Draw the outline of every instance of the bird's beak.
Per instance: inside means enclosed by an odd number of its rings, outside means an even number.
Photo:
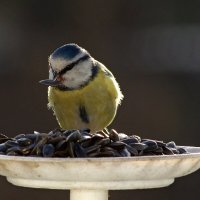
[[[60,85],[61,84],[60,81],[59,81],[56,79],[52,80],[50,79],[47,79],[39,81],[39,83],[49,86],[55,87]]]

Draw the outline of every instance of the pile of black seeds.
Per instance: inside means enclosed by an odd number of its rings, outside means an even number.
[[[177,146],[173,141],[171,142],[165,143],[162,141],[153,140],[149,139],[142,139],[136,135],[131,135],[129,136],[123,133],[119,133],[113,129],[110,132],[106,131],[101,131],[91,134],[89,129],[79,130],[64,130],[56,129],[47,133],[43,133],[35,132],[32,134],[20,134],[13,138],[10,138],[0,133],[0,155],[23,156],[52,157],[72,157],[70,158],[79,157],[124,157],[137,156],[160,155],[164,155],[183,154],[188,153],[185,149]]]

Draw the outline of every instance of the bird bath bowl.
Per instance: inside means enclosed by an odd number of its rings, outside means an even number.
[[[8,156],[0,155],[0,175],[5,176],[9,182],[15,185],[34,188],[59,189],[70,189],[70,200],[104,200],[108,199],[108,190],[112,190],[143,189],[164,187],[174,183],[174,178],[183,176],[191,173],[200,168],[200,147],[185,147],[190,154],[154,156],[130,157],[91,158],[50,158],[30,157]]]

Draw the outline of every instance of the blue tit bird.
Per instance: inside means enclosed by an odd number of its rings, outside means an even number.
[[[123,95],[118,84],[113,75],[103,64],[93,58],[87,51],[76,44],[65,44],[54,51],[49,58],[49,79],[40,81],[40,83],[48,86],[48,107],[52,109],[56,117],[59,124],[62,129],[80,129],[89,128],[93,132],[102,130],[112,122],[116,114],[117,108],[123,98]]]

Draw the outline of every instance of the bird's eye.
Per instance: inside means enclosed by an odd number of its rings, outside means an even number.
[[[84,56],[80,58],[76,61],[75,61],[68,65],[63,68],[59,73],[61,75],[67,72],[68,71],[72,70],[74,66],[78,64],[80,62],[86,60],[91,56],[87,55],[84,55]]]
[[[71,70],[74,66],[75,65],[68,65],[67,67],[67,71]]]
[[[59,74],[61,74],[61,75],[67,72],[68,70],[69,72],[72,68],[73,70],[73,68],[75,64],[73,63],[68,65],[60,71]]]

